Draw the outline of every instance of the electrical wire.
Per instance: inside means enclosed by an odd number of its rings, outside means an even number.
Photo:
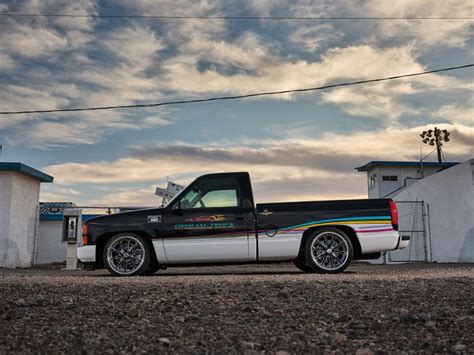
[[[44,14],[22,13],[0,13],[0,17],[57,17],[80,18],[103,18],[118,19],[122,18],[137,19],[152,19],[175,20],[197,19],[198,20],[246,20],[250,21],[259,20],[316,20],[320,21],[331,20],[472,20],[472,17],[311,17],[271,16],[183,16],[161,15],[128,15],[100,14],[96,15],[92,14]]]
[[[352,86],[370,83],[388,81],[398,79],[449,71],[463,69],[473,67],[474,64],[461,65],[463,66],[450,67],[427,71],[388,77],[364,80],[342,83],[332,84],[323,86],[308,88],[266,92],[254,93],[240,95],[215,97],[199,99],[159,102],[159,103],[124,105],[93,107],[80,108],[58,109],[36,110],[8,111],[0,111],[0,115],[32,114],[45,113],[70,112],[107,110],[117,109],[146,108],[173,105],[199,103],[217,101],[242,99],[247,98],[295,93],[315,91],[341,87]]]

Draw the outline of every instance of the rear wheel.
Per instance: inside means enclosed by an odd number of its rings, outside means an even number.
[[[121,233],[114,236],[107,241],[103,253],[103,262],[107,269],[113,274],[119,276],[131,276],[142,275],[148,268],[151,258],[151,252],[148,241],[141,236],[133,233]]]
[[[300,259],[295,259],[294,261],[294,265],[300,269],[301,271],[308,272],[314,272],[312,268],[308,266],[304,260]]]
[[[353,255],[353,247],[350,238],[343,232],[336,228],[324,228],[316,231],[307,239],[305,247],[305,258],[306,264],[312,271],[322,273],[339,273],[345,270],[351,262]]]

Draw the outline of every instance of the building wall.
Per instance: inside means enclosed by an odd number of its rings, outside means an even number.
[[[368,190],[368,198],[393,198],[392,193],[397,190],[410,185],[422,178],[421,169],[417,167],[377,166],[367,172]],[[441,168],[437,167],[425,167],[423,170],[423,177],[427,177],[436,173]],[[397,182],[387,181],[383,181],[381,177],[385,175],[393,175],[398,177]],[[374,174],[376,175],[375,180],[375,185],[371,189],[371,178]]]
[[[392,197],[398,201],[418,200],[423,201],[429,206],[428,230],[430,234],[432,261],[441,262],[474,262],[474,159],[470,160],[418,181]]]
[[[37,225],[40,184],[38,180],[17,172],[0,172],[0,206],[0,267],[31,267],[33,262],[35,237]]]
[[[9,172],[5,172],[0,174],[0,267],[4,267],[6,264],[7,252],[9,244],[8,235],[9,237],[10,223],[11,202],[12,196],[12,177],[13,173]]]

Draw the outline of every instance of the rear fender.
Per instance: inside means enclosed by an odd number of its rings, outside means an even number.
[[[344,225],[332,225],[328,226],[326,225],[324,226],[318,226],[307,229],[303,234],[300,247],[298,258],[302,258],[304,254],[304,248],[308,239],[312,234],[321,229],[329,227],[338,229],[345,233],[350,239],[352,243],[354,250],[354,254],[353,258],[356,259],[360,257],[361,253],[361,248],[360,243],[356,234],[354,230],[350,226]]]

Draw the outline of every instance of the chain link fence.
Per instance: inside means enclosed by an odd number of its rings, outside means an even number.
[[[63,262],[66,258],[66,243],[61,242],[62,232],[62,213],[65,208],[77,208],[82,209],[83,221],[95,217],[140,209],[153,208],[153,206],[86,206],[78,205],[72,204],[40,204],[40,220],[36,242],[34,264],[45,264],[57,262]],[[400,250],[390,251],[385,256],[371,262],[379,264],[387,262],[420,262],[429,260],[429,241],[425,226],[425,204],[421,201],[396,201],[399,217],[399,231],[400,235],[410,235],[410,243],[408,247]]]
[[[76,205],[72,203],[40,203],[40,220],[35,242],[35,246],[34,265],[64,262],[66,260],[67,248],[67,244],[62,241],[62,222],[64,209],[73,208],[82,209],[82,218],[85,220],[95,217],[146,208],[154,208],[149,206],[86,206]]]
[[[423,201],[396,201],[399,218],[399,234],[411,236],[409,246],[403,249],[388,252],[388,262],[421,262],[428,261],[428,234],[426,233],[425,222],[425,206]]]
[[[429,255],[429,250],[430,246],[429,241],[429,235],[426,229],[426,207],[423,201],[395,201],[397,207],[399,218],[399,235],[410,236],[410,242],[407,248],[397,250],[389,251],[385,255],[378,259],[371,261],[371,263],[380,264],[384,264],[388,262],[425,262],[430,260]]]

